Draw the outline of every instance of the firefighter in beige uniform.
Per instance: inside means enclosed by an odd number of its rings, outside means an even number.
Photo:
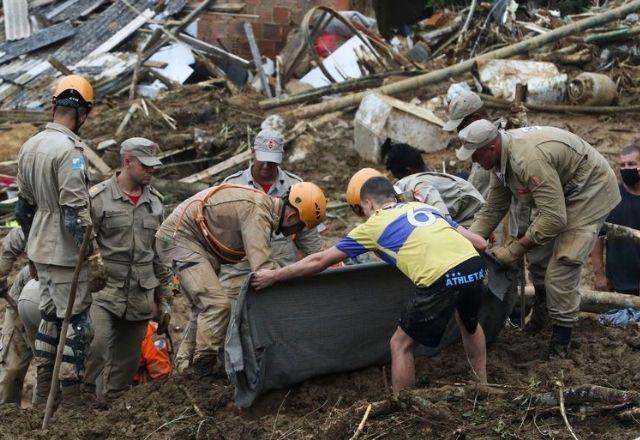
[[[256,136],[252,150],[253,156],[251,167],[225,178],[224,183],[236,184],[249,186],[265,192],[270,196],[276,198],[281,198],[285,197],[291,186],[296,183],[301,182],[301,178],[280,168],[284,154],[284,138],[280,132],[269,129],[264,129]],[[271,255],[274,261],[280,266],[290,265],[297,261],[299,250],[304,256],[320,251],[322,247],[322,241],[315,227],[303,231],[293,237],[280,234],[273,234],[271,240]],[[252,271],[248,261],[246,258],[236,265],[229,265],[223,264],[220,269],[219,280],[232,300],[236,298],[246,277]],[[196,321],[192,319],[185,331],[185,335],[176,356],[176,368],[181,371],[190,364],[195,346]]]
[[[603,157],[589,144],[574,134],[557,128],[537,126],[499,132],[487,119],[474,122],[458,133],[463,145],[456,153],[460,160],[473,160],[487,170],[493,170],[490,193],[486,203],[477,215],[469,230],[487,238],[508,210],[513,195],[522,203],[537,208],[537,213],[522,239],[512,239],[492,252],[503,265],[514,265],[529,250],[553,240],[553,252],[548,261],[544,278],[547,309],[553,325],[549,352],[551,356],[567,356],[571,336],[571,328],[578,319],[580,298],[578,290],[582,269],[607,215],[621,201],[614,172]]]
[[[21,404],[22,387],[27,370],[33,355],[29,336],[22,321],[18,315],[18,311],[7,304],[2,329],[2,336],[0,340],[0,404],[11,403]],[[18,274],[11,287],[8,288],[6,278],[18,257],[25,252],[26,242],[23,231],[19,228],[11,230],[3,239],[0,251],[0,277],[3,290],[9,289],[7,294],[17,303],[21,290],[31,277],[28,265],[24,267]]]
[[[28,234],[27,255],[36,267],[40,283],[42,319],[36,340],[36,366],[45,375],[52,370],[61,321],[65,314],[75,266],[79,259],[79,251],[87,226],[91,225],[89,205],[87,166],[83,152],[84,144],[76,134],[88,115],[93,99],[93,90],[85,79],[76,75],[69,75],[59,82],[54,95],[53,122],[46,125],[45,129],[25,142],[19,153],[17,182],[19,187],[19,199],[16,209],[16,217]],[[77,395],[84,368],[84,362],[91,335],[91,328],[88,312],[91,301],[90,291],[98,290],[104,286],[104,268],[95,241],[85,264],[81,270],[60,371],[60,377],[63,395]]]
[[[162,262],[173,269],[174,273],[179,279],[181,289],[188,297],[197,316],[196,345],[192,369],[197,375],[210,375],[213,371],[219,351],[222,347],[230,315],[230,299],[218,278],[221,264],[236,264],[246,257],[253,272],[259,269],[277,267],[271,256],[271,237],[274,232],[288,235],[299,233],[306,227],[310,229],[314,228],[325,218],[326,200],[322,190],[312,183],[303,182],[292,185],[287,197],[280,199],[269,197],[262,191],[241,185],[223,184],[200,192],[180,204],[158,229],[156,245]]]
[[[451,218],[463,226],[467,227],[471,224],[474,214],[480,209],[484,202],[484,198],[472,184],[465,180],[451,174],[426,171],[427,167],[419,150],[407,144],[400,143],[392,145],[385,157],[385,166],[397,180],[394,185],[406,201],[418,201],[432,206],[438,209],[442,214]]]
[[[172,295],[169,287],[172,275],[169,269],[160,264],[155,249],[155,234],[163,219],[162,195],[149,185],[155,168],[162,164],[156,156],[159,149],[156,143],[145,138],[135,137],[124,141],[120,148],[121,171],[107,180],[96,185],[90,189],[91,211],[100,252],[104,260],[107,276],[107,283],[105,288],[93,294],[91,316],[95,334],[92,342],[85,383],[94,385],[101,374],[102,392],[107,393],[128,389],[137,370],[140,356],[141,344],[146,332],[148,320],[155,316],[156,301],[168,303]]]

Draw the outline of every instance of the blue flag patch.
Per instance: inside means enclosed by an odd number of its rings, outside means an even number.
[[[72,166],[72,170],[84,170],[85,168],[85,163],[84,158],[73,158],[71,168]]]

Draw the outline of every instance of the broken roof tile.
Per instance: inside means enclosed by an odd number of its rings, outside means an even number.
[[[31,34],[31,29],[29,21],[28,8],[27,0],[3,0],[2,3],[4,13],[5,37],[6,41],[20,40],[29,37]]]

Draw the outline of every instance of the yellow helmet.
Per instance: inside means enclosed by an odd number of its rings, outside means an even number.
[[[62,78],[58,83],[55,90],[53,98],[53,103],[56,105],[68,107],[85,107],[89,108],[92,106],[94,98],[94,92],[92,87],[88,80],[79,75],[69,75]]]
[[[322,190],[315,184],[308,182],[300,182],[291,186],[288,198],[290,205],[297,209],[300,219],[306,225],[307,229],[315,227],[325,219],[326,211],[326,198]]]
[[[363,168],[354,174],[349,181],[346,192],[346,196],[347,202],[355,213],[359,216],[364,216],[361,205],[360,192],[362,187],[367,180],[374,177],[383,177],[382,173],[372,168]]]

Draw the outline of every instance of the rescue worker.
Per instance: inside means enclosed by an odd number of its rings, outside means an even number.
[[[40,377],[51,376],[61,322],[66,310],[74,269],[79,260],[79,251],[87,226],[91,225],[89,205],[87,165],[83,152],[84,144],[77,134],[92,108],[93,90],[88,81],[79,75],[69,75],[59,80],[53,98],[53,122],[46,125],[45,129],[25,142],[19,153],[17,177],[19,196],[15,215],[28,237],[27,255],[35,265],[40,283],[42,319],[36,340],[36,363]],[[91,301],[90,291],[96,291],[104,287],[104,266],[94,239],[85,265],[81,270],[60,371],[63,401],[72,402],[71,396],[79,396],[86,352],[91,338],[91,328],[88,312]]]
[[[121,170],[107,180],[92,187],[89,191],[91,202],[91,212],[100,253],[104,259],[107,276],[106,287],[92,295],[91,318],[95,332],[88,363],[85,384],[95,387],[97,379],[101,386],[98,393],[107,395],[128,389],[137,370],[142,342],[146,332],[148,322],[157,310],[155,302],[162,302],[165,314],[172,294],[169,287],[172,275],[169,269],[160,263],[155,250],[155,234],[163,219],[162,195],[150,185],[153,174],[162,162],[156,157],[159,150],[157,143],[141,137],[133,137],[122,142],[120,150]]]
[[[267,128],[260,131],[255,138],[252,150],[253,163],[246,169],[238,172],[227,177],[223,183],[246,185],[265,192],[269,196],[277,198],[284,198],[292,185],[303,180],[299,177],[280,168],[284,154],[284,138],[279,131]],[[315,227],[291,236],[285,236],[281,234],[274,234],[271,239],[271,258],[280,266],[291,264],[298,260],[298,254],[307,255],[322,250],[322,241]],[[236,265],[222,265],[220,270],[219,281],[231,299],[235,301],[243,282],[251,270],[248,260],[244,259]],[[196,321],[192,319],[189,325],[176,356],[176,367],[178,371],[183,371],[191,362],[195,345]],[[192,313],[192,318],[198,314]]]
[[[413,348],[417,342],[432,347],[438,346],[449,320],[454,312],[462,336],[464,348],[476,379],[482,384],[487,384],[485,335],[478,321],[478,313],[483,293],[486,268],[476,249],[484,251],[487,241],[451,220],[447,220],[438,210],[419,202],[398,203],[393,185],[385,177],[370,177],[363,181],[359,178],[361,208],[367,221],[354,229],[336,245],[324,251],[308,256],[295,264],[274,270],[260,270],[252,276],[252,285],[257,289],[263,289],[276,282],[317,273],[346,258],[374,251],[387,263],[395,266],[415,284],[415,293],[409,300],[390,343],[392,362],[392,385],[394,394],[415,384],[415,368],[413,358]]]
[[[325,218],[326,200],[321,189],[312,183],[301,182],[293,184],[285,197],[281,199],[268,196],[261,190],[244,186],[227,183],[204,190],[181,203],[163,223],[157,233],[157,249],[162,262],[173,269],[182,290],[187,296],[197,314],[196,346],[191,371],[199,376],[213,374],[219,351],[222,347],[230,315],[230,300],[218,277],[221,264],[236,264],[246,257],[252,270],[277,267],[271,256],[271,238],[274,233],[287,236],[300,233],[304,228],[313,229]]]
[[[32,357],[32,347],[24,325],[18,314],[18,310],[7,304],[2,329],[2,335],[0,339],[0,404],[13,403],[20,405],[22,394],[22,388],[25,376]],[[28,265],[20,271],[10,288],[7,284],[7,277],[18,257],[25,252],[26,242],[22,228],[14,228],[3,238],[0,253],[0,289],[4,290],[3,294],[10,296],[17,303],[21,290],[31,277]]]
[[[442,130],[449,132],[460,131],[474,121],[482,119],[489,120],[489,114],[480,97],[475,92],[464,90],[452,99],[448,107],[448,119]],[[469,181],[482,195],[486,199],[488,196],[490,177],[490,173],[483,169],[481,166],[474,164],[469,175]],[[499,127],[504,129],[508,128],[505,118],[501,118],[493,122]]]
[[[482,119],[489,120],[489,114],[480,97],[474,92],[465,90],[451,100],[448,110],[448,120],[442,130],[450,132],[457,130],[459,132],[473,122]],[[532,213],[529,207],[521,203],[514,197],[509,211],[508,222],[506,218],[489,239],[491,244],[501,244],[510,237],[520,238],[524,235],[530,223]],[[553,251],[551,243],[545,246],[538,246],[527,253],[526,260],[530,281],[536,285],[542,285],[545,281],[538,278],[538,274],[544,274],[544,268]],[[473,163],[468,180],[482,195],[486,201],[489,195],[491,172],[484,169],[479,164]],[[494,126],[503,129],[518,128],[527,125],[526,113],[521,107],[517,108],[512,107],[508,118],[501,117],[493,121]],[[533,309],[533,313],[525,329],[530,332],[537,332],[547,324],[546,314],[538,312],[544,308],[542,304]],[[520,306],[517,305],[510,317],[510,322],[517,326],[525,326],[521,319]],[[509,290],[509,297],[515,298],[518,294],[517,285],[513,284]],[[524,260],[517,268],[524,272]],[[520,275],[519,279],[524,282],[525,277]]]
[[[578,289],[582,268],[593,246],[606,217],[620,200],[615,174],[606,161],[592,146],[574,134],[557,128],[535,126],[512,130],[499,130],[488,120],[480,120],[472,123],[458,134],[463,146],[456,153],[460,160],[472,160],[492,172],[490,194],[486,203],[476,216],[469,230],[484,237],[489,236],[508,210],[514,196],[524,205],[537,208],[536,215],[523,237],[518,239],[512,238],[493,251],[495,258],[505,266],[514,266],[526,251],[553,241],[553,252],[539,277],[544,279],[544,285],[537,288],[538,304],[544,301],[553,325],[548,355],[552,357],[566,357],[569,351],[572,327],[578,318],[580,299]]]
[[[470,226],[474,215],[481,207],[484,202],[484,198],[472,184],[465,180],[451,174],[428,171],[420,151],[407,144],[393,144],[385,157],[385,166],[398,181],[393,184],[401,194],[407,194],[407,201],[419,201],[435,207],[443,214],[452,218],[458,223],[466,227]]]

